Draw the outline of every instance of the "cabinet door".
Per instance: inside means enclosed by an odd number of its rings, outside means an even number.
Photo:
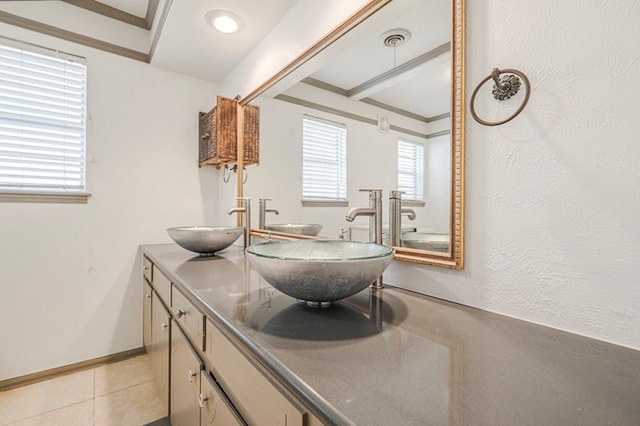
[[[200,424],[200,408],[199,404],[200,386],[200,373],[203,365],[197,356],[180,328],[174,320],[172,327],[171,352],[171,413],[170,418],[172,426],[195,426]]]
[[[143,344],[146,351],[150,354],[152,341],[151,342],[152,320],[152,289],[148,282],[143,279]]]
[[[170,329],[170,315],[154,291],[152,294],[151,325],[151,349],[149,352],[151,364],[158,394],[164,405],[164,411],[168,416],[169,410],[169,373],[170,339],[171,330]]]
[[[240,417],[218,386],[208,374],[206,371],[201,371],[201,382],[200,405],[202,409],[201,414],[201,426],[244,426],[246,424]]]

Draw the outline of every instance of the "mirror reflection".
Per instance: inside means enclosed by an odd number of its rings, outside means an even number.
[[[383,209],[383,243],[389,244],[389,197],[392,190],[402,190],[401,247],[445,253],[450,252],[452,151],[451,126],[451,3],[447,0],[400,1],[401,5],[387,6],[342,38],[343,51],[318,61],[316,69],[305,78],[277,94],[264,94],[250,102],[261,107],[261,165],[249,169],[243,195],[260,201],[259,229],[289,233],[325,237],[370,241],[369,218],[360,216],[350,223],[344,219],[350,208],[369,205],[368,194],[360,189],[382,189]]]

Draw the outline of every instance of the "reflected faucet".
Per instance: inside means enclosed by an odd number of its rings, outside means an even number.
[[[235,200],[241,201],[241,207],[235,207],[228,210],[227,214],[230,215],[234,213],[242,213],[242,222],[244,229],[244,247],[245,249],[249,246],[251,241],[250,236],[250,231],[251,227],[250,222],[251,213],[250,208],[250,198],[246,197],[240,197]]]
[[[266,221],[266,213],[274,213],[279,216],[279,211],[275,209],[269,209],[266,207],[267,201],[271,201],[271,199],[265,198],[260,198],[259,201],[259,224],[258,228],[261,229],[265,229]]]
[[[401,246],[401,235],[402,231],[401,224],[401,218],[403,214],[406,214],[410,220],[414,220],[416,217],[415,211],[412,209],[402,207],[402,191],[396,190],[391,190],[389,197],[389,246]]]
[[[345,218],[349,222],[353,222],[357,216],[369,216],[369,237],[370,241],[378,244],[382,244],[382,189],[359,189],[363,192],[369,192],[369,207],[355,207],[349,210]],[[382,276],[379,276],[373,284],[371,284],[371,288],[376,289],[380,289],[383,287]]]

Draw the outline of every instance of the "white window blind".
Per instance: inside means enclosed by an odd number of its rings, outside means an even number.
[[[304,115],[303,120],[303,200],[326,201],[346,201],[346,125]]]
[[[424,145],[420,143],[404,140],[398,140],[398,189],[404,192],[402,199],[412,201],[423,201],[424,193]]]
[[[85,192],[86,79],[86,65],[84,59],[7,39],[0,38],[0,190],[60,192]]]

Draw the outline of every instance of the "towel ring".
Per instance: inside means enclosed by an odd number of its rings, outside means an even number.
[[[494,68],[489,76],[488,76],[481,81],[474,91],[471,98],[470,106],[472,117],[481,124],[488,126],[497,126],[508,122],[520,114],[527,104],[530,97],[530,90],[531,92],[530,82],[526,75],[520,71],[515,69],[502,69]],[[522,103],[516,111],[510,116],[502,121],[490,122],[482,119],[476,114],[475,107],[475,98],[480,88],[491,78],[495,82],[492,92],[495,99],[501,101],[508,99],[517,94],[521,86],[521,80],[525,82],[526,90],[525,97]],[[506,73],[512,73],[509,75],[500,76]]]

